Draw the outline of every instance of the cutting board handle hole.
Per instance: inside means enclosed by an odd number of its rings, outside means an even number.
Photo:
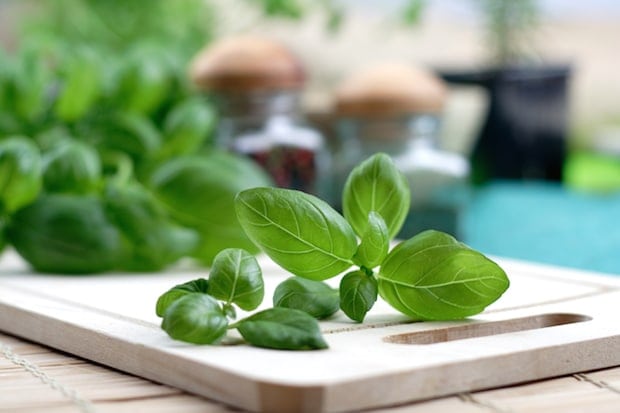
[[[539,329],[588,321],[592,319],[591,317],[579,314],[563,313],[551,313],[531,316],[520,318],[488,322],[472,322],[441,328],[387,336],[383,340],[387,343],[425,345],[502,334],[516,332]]]

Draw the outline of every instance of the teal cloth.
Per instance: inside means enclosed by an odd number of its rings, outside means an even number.
[[[611,273],[620,275],[620,193],[605,195],[588,194],[567,190],[558,183],[544,182],[494,182],[475,191],[472,202],[465,215],[464,226],[465,242],[484,253],[582,269]]]

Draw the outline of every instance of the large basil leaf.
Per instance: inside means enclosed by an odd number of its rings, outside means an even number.
[[[509,281],[504,271],[495,263],[482,254],[467,247],[448,235],[437,231],[426,231],[402,243],[391,252],[382,264],[378,278],[380,295],[392,306],[403,313],[415,319],[428,320],[438,320],[459,319],[479,313],[487,306],[498,299],[509,286]]]
[[[383,153],[379,153],[364,161],[351,172],[345,184],[343,192],[343,208],[344,216],[360,237],[364,235],[368,226],[368,216],[371,211],[375,211],[383,217],[387,226],[390,238],[394,237],[399,231],[408,213],[410,205],[410,190],[406,179],[402,173],[398,170],[389,156]]]
[[[122,233],[106,214],[102,201],[96,197],[61,194],[42,195],[33,203],[19,210],[12,216],[7,229],[7,239],[20,255],[37,271],[70,274],[81,274],[101,272],[117,269],[128,257],[130,245]]]
[[[173,339],[196,344],[210,344],[219,341],[226,333],[228,325],[228,321],[217,301],[208,295],[200,293],[191,293],[180,298],[172,303],[165,311],[161,327]]]
[[[211,265],[214,258],[222,249],[234,247],[254,252],[260,251],[247,237],[237,219],[234,206],[234,197],[239,191],[250,188],[269,185],[270,181],[266,174],[254,163],[247,158],[218,151],[200,155],[179,156],[157,167],[151,176],[150,185],[155,196],[168,210],[175,219],[183,225],[198,230],[201,236],[201,243],[192,255],[205,265]]]
[[[254,346],[276,349],[293,350],[302,350],[323,349],[328,347],[321,334],[318,323],[315,318],[302,311],[287,308],[275,307],[255,314],[237,323],[237,329],[244,339]]]
[[[303,311],[318,319],[327,318],[339,310],[339,291],[320,281],[314,281],[298,277],[291,277],[278,285],[273,296],[273,305],[276,307],[282,307],[295,309]]]
[[[244,310],[253,310],[261,304],[264,296],[264,285],[261,269],[255,257],[243,249],[230,248],[222,251],[215,257],[211,270],[209,278],[210,289],[209,294],[216,298],[230,303],[234,303]]]
[[[355,234],[343,217],[323,201],[311,195],[293,190],[274,188],[254,188],[239,193],[234,201],[239,221],[248,237],[262,248],[281,267],[298,276],[314,280],[323,280],[336,275],[349,268],[353,263],[352,258],[356,251],[357,246]]]
[[[354,271],[345,275],[342,279],[340,285],[340,307],[349,318],[358,322],[362,322],[366,314],[373,306],[376,301],[378,292],[377,281],[374,276],[366,274],[362,271]]]
[[[354,261],[361,266],[371,269],[379,265],[387,255],[389,248],[389,244],[390,240],[387,227],[384,220],[378,213],[371,211],[368,217],[368,226],[364,234],[362,235],[360,244],[354,257]]]
[[[178,299],[191,293],[199,293],[208,294],[208,280],[201,278],[181,284],[175,286],[160,296],[157,301],[156,306],[156,312],[157,316],[162,317],[169,306]]]

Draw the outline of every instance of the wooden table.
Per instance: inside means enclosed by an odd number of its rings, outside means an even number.
[[[221,404],[189,394],[169,386],[159,384],[130,375],[8,335],[0,333],[0,412],[32,413],[109,412],[119,413],[126,412],[197,412],[208,413],[239,412]],[[598,413],[620,411],[620,367],[584,373],[516,386],[459,395],[406,405],[371,411],[388,413],[441,412],[451,413],[486,412],[539,412],[543,413],[592,411]]]

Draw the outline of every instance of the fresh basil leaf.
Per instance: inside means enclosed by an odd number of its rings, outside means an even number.
[[[181,284],[177,285],[166,292],[159,297],[156,304],[156,312],[157,316],[162,317],[169,306],[178,299],[190,293],[199,293],[208,294],[208,280],[200,278]]]
[[[371,269],[379,265],[388,254],[390,238],[387,227],[384,220],[378,213],[371,211],[368,216],[368,225],[366,230],[362,236],[360,244],[354,257],[354,261],[361,266]]]
[[[279,307],[269,309],[259,312],[237,323],[237,329],[244,339],[254,346],[276,349],[289,350],[304,350],[323,349],[328,347],[322,336],[317,320],[303,311]]]
[[[340,285],[340,307],[348,317],[357,322],[362,322],[366,314],[373,306],[376,301],[378,293],[377,281],[374,276],[366,274],[362,271],[354,271],[345,275],[342,279]]]
[[[353,264],[352,258],[357,248],[355,233],[343,217],[323,201],[311,195],[298,191],[276,188],[254,188],[239,193],[234,201],[238,219],[248,237],[264,250],[275,262],[288,271],[298,276],[314,280],[324,280],[345,271]]]
[[[255,257],[245,250],[236,248],[229,248],[221,251],[215,258],[211,270],[209,278],[209,294],[214,297],[229,303],[233,303],[245,310],[253,310],[261,304],[264,296],[264,284],[261,269]]]
[[[402,173],[398,170],[389,156],[381,152],[369,158],[353,169],[346,182],[343,192],[343,209],[344,215],[355,231],[362,238],[368,227],[368,216],[371,211],[377,212],[385,220],[390,238],[394,237],[399,231],[409,211],[410,203],[410,190],[406,179]]]
[[[228,325],[228,321],[217,301],[213,298],[206,294],[200,293],[190,293],[173,302],[165,311],[161,327],[173,339],[196,344],[210,344],[218,342],[226,333]]]
[[[395,247],[383,262],[378,277],[379,293],[388,303],[401,312],[415,319],[426,320],[440,320],[459,319],[480,313],[487,306],[498,299],[509,286],[509,281],[503,269],[482,254],[466,246],[447,234],[436,231],[425,231]]]
[[[325,282],[308,280],[300,277],[291,277],[278,285],[273,296],[273,303],[274,307],[282,307],[295,309],[303,311],[318,319],[324,319],[334,314],[339,308],[339,294],[337,290],[324,283]]]

